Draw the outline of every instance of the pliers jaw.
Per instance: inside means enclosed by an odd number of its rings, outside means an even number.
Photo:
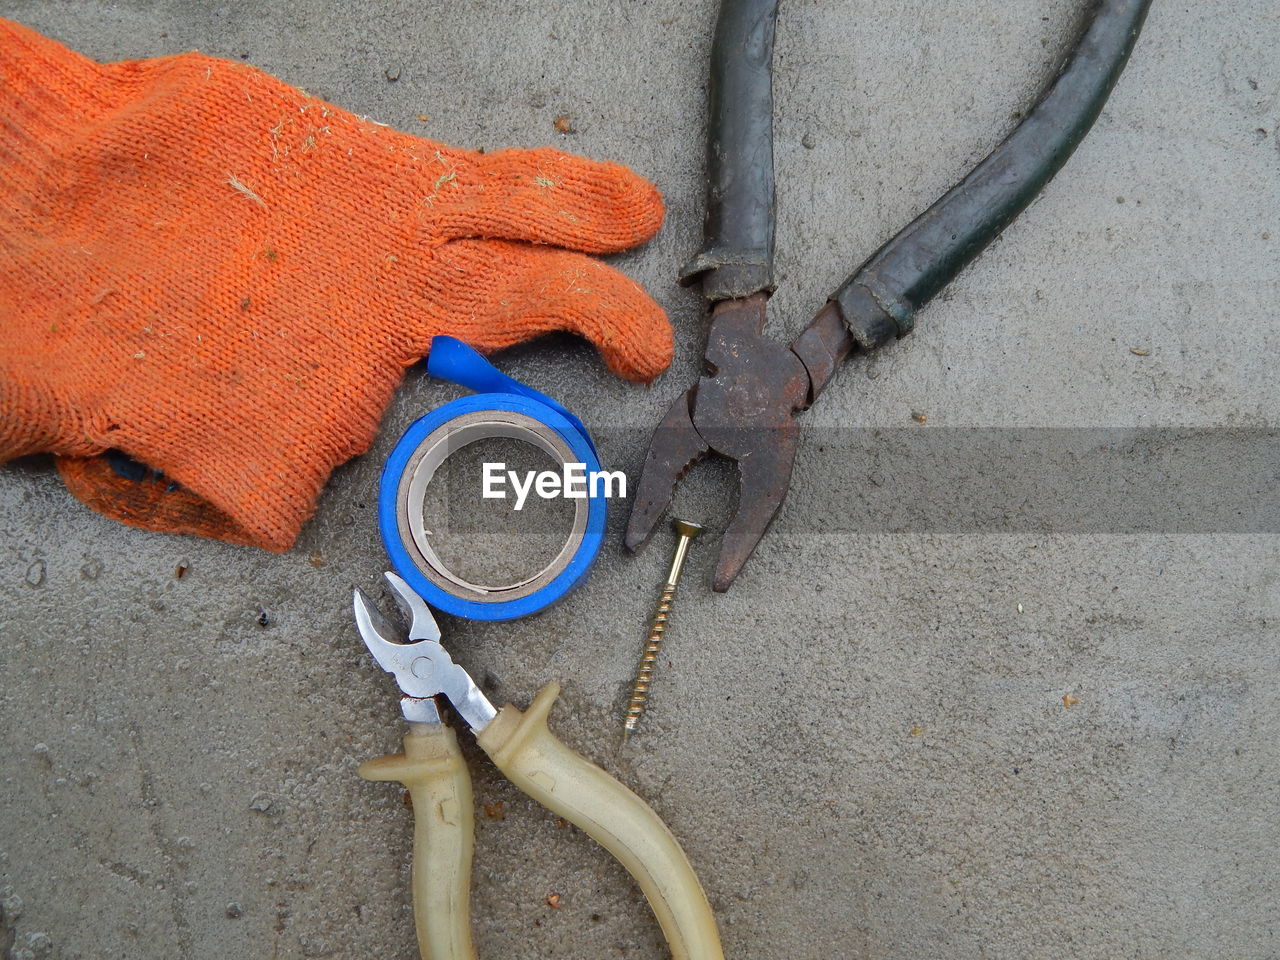
[[[677,397],[653,434],[633,501],[625,537],[626,548],[634,552],[649,540],[669,505],[677,483],[710,449],[693,424],[691,412],[697,393],[696,385]]]
[[[727,591],[777,514],[789,486],[800,431],[793,414],[807,406],[810,396],[810,376],[804,363],[791,349],[763,335],[768,295],[763,293],[715,304],[706,351],[706,370],[696,385],[675,401],[651,440],[626,533],[626,544],[633,552],[649,539],[669,504],[676,485],[693,464],[710,452],[737,462],[739,475],[739,493],[736,511],[724,535],[712,586],[718,592]]]
[[[359,587],[354,590],[354,613],[359,633],[379,665],[394,676],[402,693],[402,711],[407,721],[419,723],[440,723],[439,712],[433,698],[443,694],[472,729],[478,733],[494,718],[497,712],[464,669],[455,664],[440,642],[440,630],[426,603],[396,574],[387,571],[384,576],[398,605],[409,620],[408,637],[389,621],[374,602]]]

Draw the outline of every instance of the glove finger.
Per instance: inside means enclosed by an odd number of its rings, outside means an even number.
[[[610,371],[628,380],[649,382],[669,366],[673,351],[672,330],[664,312],[637,283],[606,264],[582,254],[540,246],[496,240],[460,240],[441,245],[435,252],[435,269],[428,271],[426,284],[441,332],[454,336],[488,353],[552,331],[569,331],[593,341]]]
[[[449,238],[496,238],[549,244],[591,253],[619,252],[651,238],[661,226],[665,210],[659,193],[651,183],[622,165],[588,160],[548,148],[530,150],[506,150],[484,155],[474,155],[442,172],[433,198],[440,235]]]

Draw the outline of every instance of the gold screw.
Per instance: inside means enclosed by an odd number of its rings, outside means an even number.
[[[654,614],[651,620],[649,631],[627,709],[624,727],[624,741],[633,733],[646,706],[652,683],[654,666],[663,641],[677,585],[690,542],[702,532],[704,528],[693,522],[676,519],[672,524],[679,537],[670,570],[665,582]]]

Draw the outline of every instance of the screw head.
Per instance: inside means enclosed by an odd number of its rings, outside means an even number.
[[[679,519],[673,519],[672,525],[678,535],[682,537],[686,537],[690,539],[696,538],[706,528],[699,524],[691,521]]]

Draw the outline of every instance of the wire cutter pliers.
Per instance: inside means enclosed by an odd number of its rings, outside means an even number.
[[[962,181],[870,257],[826,303],[789,347],[764,335],[767,298],[773,290],[774,197],[771,64],[778,0],[723,0],[712,49],[707,162],[708,196],[704,249],[682,270],[681,282],[701,281],[704,295],[712,305],[704,371],[698,382],[676,400],[651,439],[626,533],[626,546],[635,551],[650,537],[666,509],[678,480],[700,457],[713,452],[736,461],[740,472],[738,508],[724,536],[712,588],[727,591],[769,526],[787,493],[800,432],[793,415],[814,403],[849,353],[871,351],[912,331],[916,313],[990,243],[1025,208],[1065,162],[1095,120],[1126,63],[1151,0],[1094,0],[1092,13],[1059,74],[1012,133]]]
[[[681,847],[655,812],[627,787],[564,745],[547,728],[547,717],[560,689],[555,683],[543,688],[525,713],[510,705],[496,710],[465,671],[455,663],[440,642],[440,631],[426,603],[395,573],[384,576],[409,623],[407,638],[389,622],[363,590],[354,591],[355,618],[361,636],[381,668],[394,675],[402,693],[402,712],[411,729],[403,739],[404,753],[365,762],[358,770],[364,779],[402,782],[409,790],[415,817],[413,880],[415,921],[422,960],[476,960],[470,930],[469,894],[474,825],[470,779],[453,730],[442,723],[435,697],[443,695],[476,735],[476,741],[507,778],[549,810],[575,824],[609,850],[635,878],[651,905],[676,960],[724,960],[714,919],[700,885]]]

